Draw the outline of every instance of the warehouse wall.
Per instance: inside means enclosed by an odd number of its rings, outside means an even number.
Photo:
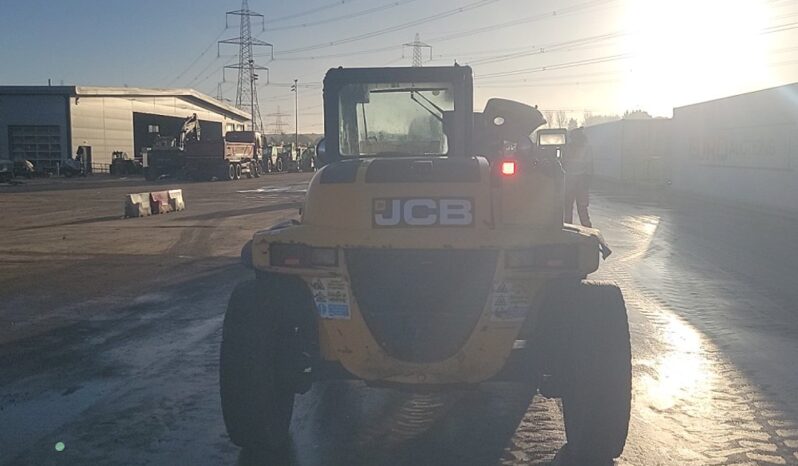
[[[674,109],[673,185],[675,189],[710,197],[736,204],[772,209],[798,215],[798,84],[786,86]]]
[[[183,119],[195,112],[201,120],[221,123],[223,129],[226,123],[236,121],[177,97],[104,97],[82,96],[71,99],[72,154],[76,153],[78,147],[82,145],[92,146],[92,163],[109,164],[114,151],[122,151],[134,156],[134,133],[133,112],[169,116]]]
[[[9,126],[34,126],[51,125],[60,127],[61,140],[60,144],[64,155],[68,146],[68,130],[66,110],[66,97],[55,95],[48,96],[44,95],[1,95],[0,100],[0,158],[5,159],[11,158],[9,152]]]

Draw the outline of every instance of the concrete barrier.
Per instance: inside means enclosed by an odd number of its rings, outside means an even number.
[[[157,192],[150,192],[150,203],[152,214],[162,214],[167,213],[172,211],[172,209],[169,200],[169,196],[168,191],[161,191]]]
[[[173,211],[180,211],[185,209],[185,203],[183,198],[182,189],[178,189],[174,190],[168,190],[168,200],[170,207]]]
[[[128,194],[125,199],[125,217],[142,217],[151,215],[150,193],[135,193],[133,194]]]
[[[176,189],[174,190],[162,191],[147,193],[136,193],[126,195],[125,204],[125,217],[141,217],[158,214],[162,214],[177,211],[185,210],[185,202],[183,198],[182,189]]]

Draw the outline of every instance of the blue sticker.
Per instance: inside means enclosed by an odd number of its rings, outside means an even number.
[[[351,318],[349,302],[348,284],[343,279],[337,278],[322,278],[314,280],[311,284],[313,291],[313,297],[320,317],[324,319],[336,319],[347,320]]]
[[[348,319],[350,316],[349,306],[346,304],[327,304],[327,317],[333,319]]]

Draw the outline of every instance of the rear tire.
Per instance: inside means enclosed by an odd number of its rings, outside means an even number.
[[[251,164],[251,173],[255,178],[259,178],[261,175],[262,170],[261,167],[261,162],[259,161],[253,161]]]
[[[561,453],[567,464],[609,464],[622,454],[628,432],[631,403],[631,352],[627,313],[622,293],[616,285],[596,282],[583,282],[560,288],[549,304],[549,309],[555,313],[551,317],[559,321],[553,330],[558,343],[552,344],[550,358],[556,366],[554,370],[562,400],[567,442]]]
[[[274,295],[279,295],[279,281],[250,280],[239,284],[232,293],[225,316],[220,356],[220,391],[224,422],[232,442],[241,447],[256,449],[278,449],[285,445],[289,438],[289,426],[293,410],[294,388],[287,373],[289,366],[288,346],[279,329],[280,318]]]
[[[286,170],[285,163],[283,157],[279,157],[276,162],[276,166],[275,168],[278,173],[282,173]]]
[[[228,165],[227,175],[227,179],[231,181],[236,179],[236,169],[234,164],[230,163]]]
[[[238,180],[241,178],[242,172],[241,164],[237,163],[235,165],[234,163],[235,171],[235,179]]]

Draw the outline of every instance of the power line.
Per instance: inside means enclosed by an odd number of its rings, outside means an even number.
[[[313,60],[345,57],[359,55],[365,55],[388,51],[397,50],[401,49],[402,45],[391,45],[382,47],[357,51],[313,56],[285,57],[280,56],[280,52],[277,53],[276,61],[298,61]]]
[[[331,47],[348,43],[364,40],[424,24],[483,7],[502,0],[479,0],[464,6],[432,15],[426,17],[390,27],[338,40],[311,45],[283,51],[276,54],[278,56],[293,54],[313,50]]]
[[[772,26],[765,28],[761,32],[761,34],[768,34],[786,31],[798,28],[798,22],[791,22],[793,23],[788,23],[777,25]]]
[[[196,74],[194,78],[187,82],[188,85],[191,85],[195,83],[200,84],[205,81],[211,76],[220,70],[214,69],[210,75],[204,74],[212,67],[222,58],[231,58],[236,55],[219,55]],[[200,80],[200,77],[204,77],[205,78]]]
[[[172,84],[179,80],[197,63],[206,55],[222,36],[228,28],[226,26],[213,40],[205,50],[190,63],[188,67],[187,67],[167,84],[167,86],[172,86]]]
[[[491,79],[497,79],[495,78],[488,78],[488,80],[481,80],[480,83],[487,84],[508,84],[527,83],[550,82],[556,82],[566,80],[578,80],[584,78],[607,77],[621,75],[627,72],[615,70],[613,71],[581,72],[577,74],[538,76],[540,77],[528,78],[518,78],[509,80],[491,81]]]
[[[622,60],[632,58],[633,54],[618,54],[607,56],[587,59],[558,64],[541,66],[487,74],[475,76],[475,79],[485,79],[498,77],[513,76],[531,73],[570,68]]]
[[[269,24],[289,19],[293,19],[299,17],[338,7],[355,1],[357,0],[339,0],[329,4],[307,10],[301,12],[274,18],[266,21],[266,24]]]
[[[520,69],[476,76],[475,79],[484,79],[509,76],[546,71],[576,67],[608,62],[632,58],[633,54],[620,54],[609,56],[592,58],[571,62],[559,64]],[[766,34],[785,31],[798,28],[798,22],[794,22],[773,26],[760,31],[761,34]],[[612,33],[609,35],[621,34],[623,33]]]
[[[402,61],[406,59],[405,58],[404,56],[400,56],[400,57],[393,59],[390,60],[381,64],[380,67],[386,67],[388,66]]]
[[[494,33],[499,30],[530,23],[550,19],[555,19],[564,16],[578,13],[603,4],[612,3],[618,0],[594,0],[562,9],[549,11],[522,18],[486,26],[471,29],[451,34],[447,34],[429,39],[430,42],[437,43],[480,34],[490,32]],[[386,46],[349,52],[310,56],[286,57],[283,54],[290,53],[295,53],[295,51],[290,51],[278,52],[276,60],[284,61],[289,60],[313,60],[372,54],[389,51],[396,50],[403,46],[396,45]]]
[[[533,73],[577,67],[628,59],[635,56],[632,54],[618,54],[609,56],[590,58],[571,62],[512,70],[475,76],[475,80],[481,80],[501,77],[514,76]],[[789,30],[798,28],[798,22],[793,22],[774,26],[766,28],[760,31],[760,34],[767,34]]]
[[[275,31],[300,28],[305,28],[335,22],[342,20],[351,19],[383,11],[417,1],[418,0],[399,0],[383,5],[369,8],[355,12],[335,17],[308,22],[290,25],[285,25],[269,28],[270,31]]]
[[[475,52],[469,52],[466,54],[434,54],[431,62],[447,62],[456,61],[462,64],[466,64],[473,67],[481,64],[474,61],[485,59],[487,54],[491,58],[496,56],[496,53],[518,51],[526,51],[525,56],[537,55],[540,47],[532,48],[524,47],[522,48],[513,48],[491,53]],[[555,47],[551,45],[545,46],[544,54],[550,54],[562,52],[568,52],[578,50],[585,50],[589,49],[607,47],[612,44],[608,43],[603,43],[587,44],[575,46]]]
[[[289,98],[293,98],[293,93],[288,93],[290,94],[281,94],[263,99],[264,102],[273,102],[286,100]]]
[[[587,37],[539,46],[522,51],[473,61],[468,64],[473,65],[479,65],[500,62],[533,55],[542,54],[567,48],[578,45],[584,45],[619,38],[628,33],[618,31],[610,33]]]
[[[514,84],[510,83],[506,84],[481,84],[475,85],[475,88],[491,89],[504,88],[523,88],[546,87],[557,87],[578,86],[589,85],[610,84],[619,82],[623,79],[615,78],[617,79],[590,80],[580,81],[567,81],[531,83],[522,83]]]
[[[319,89],[323,86],[321,82],[311,82],[307,83],[300,83],[296,84],[297,87],[307,89]],[[268,84],[272,87],[286,87],[290,88],[296,85],[292,82],[274,82]]]
[[[428,39],[432,42],[438,43],[489,32],[494,32],[500,29],[504,29],[525,24],[556,18],[581,12],[598,6],[604,4],[613,3],[618,0],[594,0],[551,11],[550,11],[496,24],[480,27],[459,32],[447,34]]]
[[[321,104],[317,104],[310,106],[303,107],[298,110],[302,111],[313,110],[324,107],[323,106],[323,103],[319,103]]]

